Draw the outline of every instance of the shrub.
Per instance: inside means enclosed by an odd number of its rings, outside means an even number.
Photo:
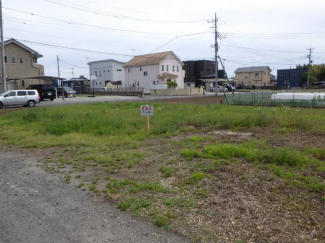
[[[177,82],[173,81],[169,81],[171,82],[168,82],[168,88],[176,88],[178,86]]]

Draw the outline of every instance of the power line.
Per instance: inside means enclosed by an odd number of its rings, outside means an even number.
[[[179,38],[190,36],[202,34],[207,33],[211,33],[209,30],[208,32],[204,32],[191,34],[186,35],[178,36],[172,39],[166,43],[156,49],[149,53],[152,53],[160,49],[173,41]]]
[[[56,18],[46,16],[22,11],[10,8],[4,8],[4,9],[16,12],[22,13],[27,15],[34,16],[42,18],[50,19],[52,20],[61,22],[69,25],[73,24],[76,25],[85,26],[93,28],[104,29],[110,30],[123,32],[138,33],[142,34],[161,35],[179,35],[176,33],[163,33],[151,32],[137,31],[133,30],[119,29],[106,27],[95,25],[91,25],[73,21]]]
[[[86,12],[104,16],[128,20],[145,22],[149,22],[167,24],[187,24],[191,23],[204,22],[205,20],[182,21],[168,21],[156,20],[146,19],[136,18],[124,15],[116,15],[116,14],[103,11],[96,9],[94,9],[80,5],[70,3],[65,1],[60,1],[68,4],[66,4],[57,2],[50,0],[44,0],[42,1],[48,2],[62,6]]]
[[[123,8],[110,5],[104,4],[100,2],[87,0],[83,0],[91,3],[95,3],[103,6],[107,6],[111,8],[114,8],[119,9],[124,11],[140,13],[145,14],[156,15],[160,13],[156,13],[140,11],[128,9]],[[178,14],[176,15],[163,13],[163,14],[160,15],[167,16],[205,16],[213,14],[214,13],[197,14],[189,14],[183,15]]]
[[[290,51],[274,50],[259,49],[253,48],[243,47],[232,45],[222,44],[224,45],[232,47],[240,48],[241,49],[256,50],[262,51],[275,52],[291,53],[303,53],[305,52],[297,51]]]

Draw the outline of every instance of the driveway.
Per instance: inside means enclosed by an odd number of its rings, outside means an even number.
[[[164,231],[141,218],[131,216],[129,213],[120,211],[102,197],[89,195],[84,192],[79,190],[73,185],[63,183],[61,179],[57,176],[46,173],[39,167],[35,166],[36,159],[31,158],[11,152],[5,152],[1,151],[0,156],[0,243],[7,243],[21,242],[28,243],[65,243],[76,242],[80,243],[107,242],[129,243],[134,242],[140,243],[171,242],[179,243],[186,242],[183,238],[173,233]]]

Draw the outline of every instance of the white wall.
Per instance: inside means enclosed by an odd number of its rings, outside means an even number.
[[[94,88],[104,88],[105,86],[105,81],[122,81],[123,84],[124,78],[124,71],[123,64],[125,63],[121,63],[111,60],[107,60],[109,61],[104,61],[92,63],[89,65],[89,69],[90,77],[94,75],[95,76],[97,76],[97,80],[94,83]],[[93,87],[93,83],[91,80],[90,85],[91,89]],[[120,71],[117,70],[122,70]]]
[[[133,67],[125,68],[124,72],[125,74],[125,78],[123,83],[123,87],[139,87],[144,88],[144,92],[146,93],[150,93],[150,88],[152,87],[153,83],[157,84],[158,78],[159,69],[159,65],[151,65],[147,66],[142,66],[140,70],[140,67]],[[144,72],[147,72],[148,76],[144,76]]]
[[[175,59],[173,55],[170,55],[164,59],[160,62],[159,73],[160,74],[164,73],[165,72],[173,74],[178,75],[178,77],[175,81],[177,82],[178,86],[178,88],[183,89],[184,87],[184,82],[185,72],[186,71],[182,70],[182,66],[177,59]],[[162,65],[164,65],[164,71],[162,71]],[[177,70],[177,65],[179,69]],[[168,66],[168,71],[167,68],[167,64]],[[174,67],[174,72],[173,69],[173,65]]]
[[[183,89],[184,87],[184,82],[185,72],[182,68],[181,63],[171,55],[161,61],[159,65],[153,65],[133,67],[125,68],[124,72],[125,76],[123,84],[123,87],[140,87],[144,88],[144,93],[150,93],[150,89],[155,89],[155,87],[159,82],[158,75],[166,72],[177,75],[179,77],[175,80],[178,84],[178,88]],[[144,72],[148,72],[148,76],[144,76]],[[164,71],[162,71],[162,65],[164,65]],[[174,65],[174,71],[172,70]],[[178,65],[178,71],[176,70]],[[167,64],[168,66],[168,72],[167,69]]]

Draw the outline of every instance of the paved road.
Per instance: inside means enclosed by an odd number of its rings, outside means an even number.
[[[143,102],[150,101],[176,99],[180,100],[182,99],[197,98],[201,97],[214,96],[214,93],[209,93],[206,95],[184,96],[146,96],[143,98],[136,96],[97,96],[93,98],[91,97],[82,97],[70,98],[66,98],[65,97],[64,102],[61,97],[56,99],[53,101],[45,100],[41,102],[41,103],[37,105],[38,107],[55,106],[66,105],[79,104],[83,104],[101,102],[120,102],[135,101],[139,101]]]
[[[83,104],[101,102],[109,102],[130,101],[140,101],[144,99],[137,96],[98,96],[94,97],[85,97],[65,98],[63,101],[61,97],[54,100],[55,101],[45,100],[41,102],[41,103],[37,105],[38,107],[55,106],[66,105],[79,104]]]
[[[35,160],[26,159],[21,155],[16,155],[11,152],[0,152],[0,243],[13,243],[17,242],[30,243],[65,243],[76,242],[80,243],[109,242],[128,243],[135,242],[140,243],[173,242],[177,243],[186,242],[182,237],[164,231],[141,218],[133,217],[126,212],[121,212],[102,198],[94,196],[92,197],[74,187],[70,184],[65,184],[55,175],[47,174],[40,168],[34,166]]]

